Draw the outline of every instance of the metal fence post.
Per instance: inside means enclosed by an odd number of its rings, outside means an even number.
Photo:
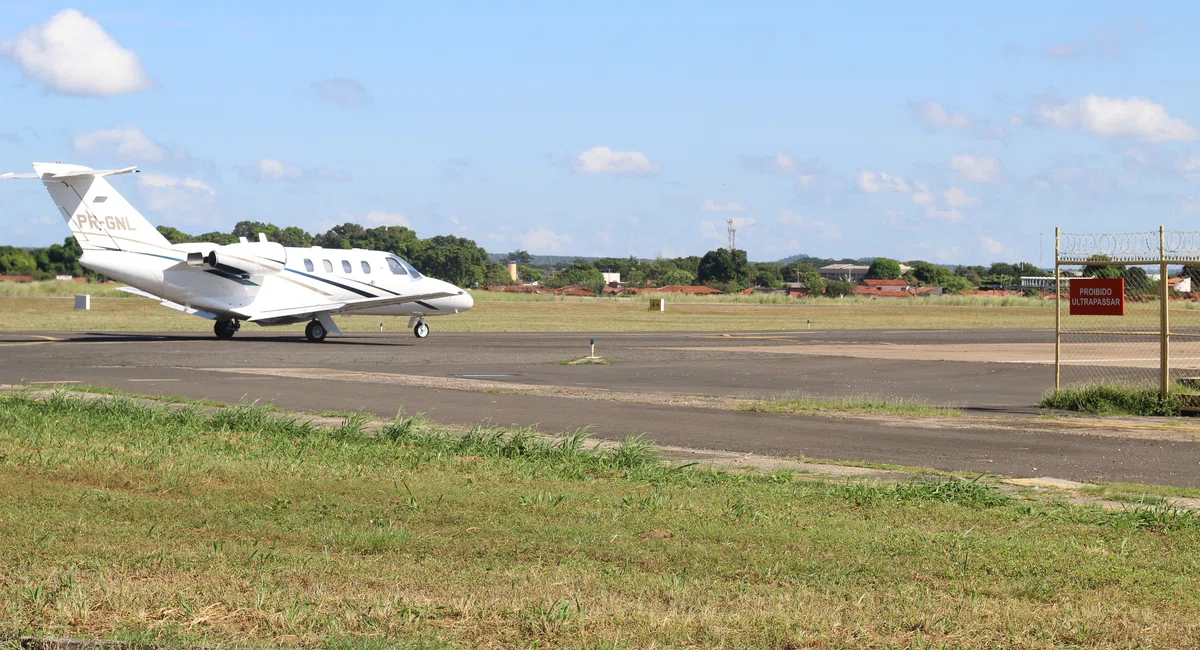
[[[1165,228],[1160,225],[1160,298],[1161,304],[1160,319],[1160,395],[1164,398],[1168,397],[1170,383],[1169,360],[1169,316],[1168,301],[1169,297],[1168,276],[1168,267],[1165,246]]]
[[[1058,392],[1061,388],[1061,355],[1060,351],[1061,343],[1061,274],[1059,261],[1060,245],[1060,236],[1059,227],[1055,227],[1055,234],[1055,347],[1055,391]]]

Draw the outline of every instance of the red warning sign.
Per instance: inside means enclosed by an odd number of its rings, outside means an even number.
[[[1097,278],[1072,278],[1069,285],[1069,296],[1070,302],[1069,315],[1108,315],[1123,316],[1125,305],[1124,278],[1107,279]]]

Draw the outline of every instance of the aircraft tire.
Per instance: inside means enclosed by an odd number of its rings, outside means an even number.
[[[216,321],[214,325],[214,332],[217,337],[221,339],[229,339],[233,337],[238,328],[234,325],[232,321]]]
[[[421,319],[416,325],[413,330],[414,334],[417,338],[422,339],[428,337],[430,331],[428,325]]]
[[[327,336],[327,332],[324,326],[319,321],[313,320],[306,326],[305,335],[309,342],[323,342]]]

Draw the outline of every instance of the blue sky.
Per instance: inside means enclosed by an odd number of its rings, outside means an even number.
[[[470,237],[494,253],[522,248],[544,254],[669,256],[701,253],[724,243],[726,218],[738,220],[738,245],[759,261],[800,253],[831,257],[880,255],[968,263],[1052,260],[1054,226],[1081,233],[1195,228],[1200,157],[1200,96],[1189,69],[1200,53],[1194,34],[1200,7],[1186,3],[858,3],[732,2],[485,3],[79,2],[68,5],[0,1],[0,171],[28,171],[30,161],[59,160],[104,167],[138,164],[144,174],[113,181],[151,221],[198,233],[253,219],[321,231],[339,222],[410,225],[422,236],[453,234]],[[38,184],[0,183],[0,243],[44,246],[69,234]]]

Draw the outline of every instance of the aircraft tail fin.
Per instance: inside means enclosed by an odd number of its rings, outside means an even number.
[[[84,250],[106,249],[147,252],[157,249],[171,249],[170,243],[106,180],[107,176],[137,172],[136,167],[108,170],[95,170],[84,166],[58,163],[33,163],[35,174],[3,174],[0,178],[37,178],[41,180],[79,243]]]

